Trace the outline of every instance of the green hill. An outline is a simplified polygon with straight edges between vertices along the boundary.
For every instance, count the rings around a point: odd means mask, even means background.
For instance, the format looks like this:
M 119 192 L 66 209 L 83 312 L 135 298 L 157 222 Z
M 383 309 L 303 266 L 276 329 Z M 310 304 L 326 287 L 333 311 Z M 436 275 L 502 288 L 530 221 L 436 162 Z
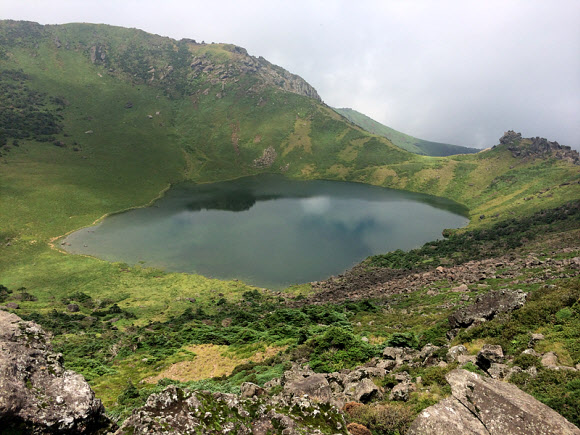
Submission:
M 452 236 L 444 247 L 428 247 L 407 257 L 399 253 L 370 261 L 367 270 L 399 263 L 422 270 L 430 265 L 469 261 L 472 243 L 477 240 L 480 258 L 503 249 L 490 235 L 510 233 L 510 249 L 532 239 L 529 228 L 537 228 L 545 245 L 533 245 L 549 255 L 552 215 L 541 210 L 558 208 L 559 229 L 566 246 L 577 238 L 577 220 L 563 205 L 580 197 L 580 167 L 568 150 L 545 141 L 514 136 L 483 152 L 442 157 L 420 155 L 404 150 L 386 138 L 355 125 L 321 102 L 315 90 L 304 80 L 232 44 L 207 44 L 189 40 L 178 41 L 133 29 L 87 24 L 44 26 L 28 22 L 0 21 L 0 285 L 0 301 L 18 301 L 20 315 L 37 321 L 55 334 L 55 347 L 64 353 L 68 366 L 84 374 L 114 417 L 123 417 L 145 397 L 147 378 L 194 356 L 215 352 L 244 366 L 220 384 L 201 382 L 200 388 L 234 390 L 245 380 L 262 383 L 281 373 L 286 363 L 310 356 L 327 325 L 345 329 L 358 342 L 363 332 L 380 345 L 402 327 L 427 339 L 445 340 L 446 316 L 460 298 L 443 284 L 437 284 L 440 295 L 426 297 L 421 319 L 407 308 L 421 297 L 379 302 L 396 308 L 388 313 L 365 302 L 296 309 L 283 298 L 306 297 L 317 290 L 309 284 L 292 287 L 280 295 L 258 290 L 238 281 L 224 281 L 66 254 L 54 244 L 63 235 L 89 225 L 108 214 L 150 203 L 172 184 L 187 180 L 204 183 L 263 173 L 280 173 L 292 178 L 353 181 L 447 197 L 467 206 L 471 225 Z M 569 349 L 567 323 L 560 333 L 545 340 L 555 349 Z M 427 392 L 410 405 L 414 413 L 441 396 Z M 279 351 L 283 353 L 260 366 L 247 361 L 259 352 L 269 355 Z M 377 351 L 367 344 L 364 353 L 347 360 L 351 366 Z M 511 283 L 489 276 L 484 283 L 495 289 Z M 129 380 L 143 390 L 142 396 L 130 396 Z M 81 306 L 79 314 L 65 311 L 71 301 Z M 571 348 L 568 358 L 578 364 L 577 351 Z M 334 355 L 332 345 L 319 359 Z M 534 292 L 539 286 L 534 283 L 523 287 Z M 267 322 L 259 313 L 270 312 Z
M 351 122 L 374 134 L 388 138 L 395 145 L 410 152 L 422 155 L 433 156 L 448 156 L 458 154 L 469 154 L 481 151 L 480 149 L 442 143 L 427 141 L 422 139 L 418 139 L 390 128 L 353 109 L 347 108 L 334 108 L 335 111 L 343 116 Z

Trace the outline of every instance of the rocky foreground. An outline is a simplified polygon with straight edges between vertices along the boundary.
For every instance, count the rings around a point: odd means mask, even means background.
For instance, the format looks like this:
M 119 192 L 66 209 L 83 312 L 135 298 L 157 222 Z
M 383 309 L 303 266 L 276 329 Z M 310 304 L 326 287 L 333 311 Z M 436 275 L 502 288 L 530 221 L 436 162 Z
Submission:
M 347 425 L 344 412 L 361 404 L 387 398 L 392 401 L 407 401 L 411 392 L 421 386 L 421 378 L 413 379 L 402 367 L 458 366 L 475 365 L 488 375 L 484 376 L 459 368 L 451 371 L 445 376 L 451 387 L 452 396 L 424 410 L 410 426 L 408 433 L 413 434 L 562 434 L 580 434 L 580 430 L 557 413 L 505 380 L 523 370 L 516 366 L 509 366 L 500 346 L 485 345 L 477 355 L 468 355 L 464 346 L 444 347 L 427 345 L 420 350 L 394 347 L 385 347 L 382 357 L 374 359 L 362 367 L 333 373 L 316 373 L 307 366 L 295 363 L 281 378 L 271 380 L 263 387 L 250 383 L 242 384 L 240 395 L 189 390 L 170 385 L 160 393 L 151 395 L 144 406 L 138 409 L 116 430 L 115 435 L 128 434 L 204 433 L 269 434 L 274 433 L 291 434 L 371 434 L 364 426 L 354 423 Z M 103 407 L 81 375 L 63 369 L 61 356 L 52 352 L 48 336 L 36 323 L 24 321 L 14 314 L 0 310 L 0 427 L 16 433 L 97 433 L 111 433 L 117 428 L 105 417 Z M 498 313 L 516 309 L 524 303 L 526 295 L 519 292 L 505 293 L 488 295 L 475 304 L 453 314 L 457 322 L 469 323 L 471 317 L 485 321 L 484 314 L 491 318 Z M 579 368 L 559 366 L 556 354 L 539 355 L 545 367 L 555 370 L 575 370 Z M 395 379 L 395 385 L 388 390 L 375 381 L 388 377 Z M 527 353 L 534 353 L 533 344 L 543 338 L 532 335 Z M 533 377 L 535 367 L 526 369 Z
M 101 401 L 97 399 L 83 376 L 63 368 L 62 355 L 53 352 L 47 333 L 36 323 L 24 321 L 16 315 L 0 310 L 0 432 L 11 429 L 13 433 L 34 433 L 85 434 L 104 433 L 112 424 L 105 416 L 105 411 Z

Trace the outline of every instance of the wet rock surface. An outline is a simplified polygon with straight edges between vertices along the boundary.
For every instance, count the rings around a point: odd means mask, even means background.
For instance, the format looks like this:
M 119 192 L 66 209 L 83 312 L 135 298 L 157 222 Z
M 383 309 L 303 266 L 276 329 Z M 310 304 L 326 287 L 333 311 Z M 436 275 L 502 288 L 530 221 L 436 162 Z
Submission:
M 49 336 L 36 323 L 24 321 L 14 314 L 0 311 L 0 426 L 1 430 L 17 430 L 27 433 L 43 434 L 48 433 L 70 434 L 101 433 L 111 426 L 100 400 L 96 399 L 93 392 L 83 377 L 72 371 L 65 370 L 62 364 L 62 355 L 53 352 L 49 340 Z

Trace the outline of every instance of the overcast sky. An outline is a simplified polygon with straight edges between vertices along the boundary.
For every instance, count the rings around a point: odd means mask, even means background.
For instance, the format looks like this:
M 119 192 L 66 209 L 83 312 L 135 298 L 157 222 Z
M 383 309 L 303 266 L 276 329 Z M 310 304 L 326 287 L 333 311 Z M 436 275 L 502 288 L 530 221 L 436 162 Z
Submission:
M 270 0 L 0 0 L 0 19 L 23 19 L 49 24 L 76 22 L 104 23 L 136 28 L 177 39 L 190 38 L 200 41 L 232 43 L 246 48 L 253 56 L 261 56 L 301 76 L 316 88 L 324 101 L 333 107 L 351 107 L 393 128 L 423 139 L 479 147 L 494 145 L 505 130 L 514 129 L 526 137 L 541 136 L 580 149 L 580 0 L 423 0 L 296 0 L 290 1 Z

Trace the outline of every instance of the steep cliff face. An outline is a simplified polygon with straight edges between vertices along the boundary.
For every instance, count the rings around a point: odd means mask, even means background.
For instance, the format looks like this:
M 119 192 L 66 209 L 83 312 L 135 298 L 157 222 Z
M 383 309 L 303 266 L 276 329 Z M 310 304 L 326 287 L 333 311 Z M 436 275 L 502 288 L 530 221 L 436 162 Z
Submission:
M 103 432 L 111 426 L 100 400 L 96 398 L 89 385 L 81 375 L 63 368 L 61 354 L 54 353 L 50 344 L 48 334 L 42 330 L 38 324 L 24 321 L 16 315 L 0 310 L 0 428 L 17 432 L 38 434 L 51 433 L 71 434 Z

